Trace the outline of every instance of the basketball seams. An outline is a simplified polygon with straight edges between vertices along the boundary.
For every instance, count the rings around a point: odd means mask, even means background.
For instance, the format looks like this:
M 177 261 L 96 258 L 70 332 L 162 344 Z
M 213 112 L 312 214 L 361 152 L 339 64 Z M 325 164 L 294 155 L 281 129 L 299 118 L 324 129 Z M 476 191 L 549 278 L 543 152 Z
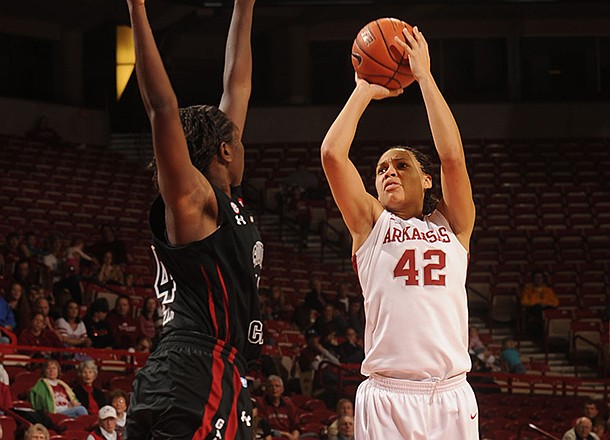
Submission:
M 393 71 L 393 68 L 388 66 L 373 56 L 362 47 L 360 43 L 360 38 L 356 39 L 356 44 L 359 50 L 371 60 L 390 71 Z
M 413 79 L 408 64 L 404 61 L 408 59 L 407 51 L 400 52 L 401 47 L 392 47 L 392 42 L 385 38 L 392 38 L 405 27 L 409 30 L 410 26 L 403 21 L 395 18 L 385 18 L 372 21 L 360 31 L 354 41 L 352 53 L 352 63 L 359 77 L 375 84 L 379 84 L 390 89 L 402 88 L 412 83 Z M 380 37 L 384 42 L 377 41 Z M 404 34 L 402 37 L 404 42 Z
M 383 86 L 386 87 L 393 81 L 397 81 L 399 88 L 403 87 L 400 81 L 396 79 L 396 77 L 400 68 L 400 64 L 404 61 L 405 57 L 406 51 L 403 51 L 400 62 L 396 63 L 396 69 L 389 68 L 391 72 L 392 70 L 392 74 Z M 383 28 L 380 23 L 380 20 L 375 20 L 374 22 L 378 29 L 385 48 L 387 53 L 391 59 L 395 61 L 392 53 L 384 32 Z M 397 22 L 400 22 L 394 19 L 388 20 L 394 31 L 398 30 Z M 403 25 L 403 28 L 407 27 Z

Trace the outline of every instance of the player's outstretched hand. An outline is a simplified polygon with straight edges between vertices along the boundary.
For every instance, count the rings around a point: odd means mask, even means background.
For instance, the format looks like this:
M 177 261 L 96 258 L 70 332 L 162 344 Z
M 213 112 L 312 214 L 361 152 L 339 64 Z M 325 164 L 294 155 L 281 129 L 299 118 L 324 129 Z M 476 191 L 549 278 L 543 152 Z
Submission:
M 430 59 L 428 45 L 423 35 L 419 30 L 417 26 L 413 26 L 413 35 L 410 34 L 407 29 L 402 30 L 408 43 L 404 42 L 396 36 L 395 41 L 406 50 L 409 58 L 409 62 L 413 76 L 418 82 L 425 77 L 430 74 Z
M 391 97 L 396 97 L 403 93 L 404 89 L 397 89 L 391 90 L 384 87 L 380 85 L 372 84 L 363 79 L 359 78 L 357 74 L 355 76 L 356 88 L 362 88 L 366 90 L 372 100 L 379 100 Z

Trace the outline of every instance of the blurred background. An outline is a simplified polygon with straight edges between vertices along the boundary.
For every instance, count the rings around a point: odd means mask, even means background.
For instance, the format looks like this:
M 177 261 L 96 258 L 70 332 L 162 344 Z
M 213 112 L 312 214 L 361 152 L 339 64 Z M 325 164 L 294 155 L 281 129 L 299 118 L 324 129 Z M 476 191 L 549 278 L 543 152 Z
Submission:
M 610 4 L 603 1 L 495 1 L 257 0 L 253 34 L 254 70 L 251 122 L 247 128 L 247 139 L 258 141 L 318 141 L 354 85 L 350 56 L 351 44 L 358 30 L 374 18 L 393 15 L 421 28 L 429 41 L 434 75 L 454 109 L 466 136 L 502 137 L 511 136 L 608 136 L 610 129 L 607 118 L 610 95 Z M 110 133 L 140 132 L 148 129 L 133 74 L 127 82 L 121 97 L 117 99 L 117 26 L 128 25 L 127 5 L 121 0 L 35 0 L 26 2 L 10 0 L 0 4 L 0 107 L 4 115 L 0 131 L 17 134 L 26 131 L 40 115 L 54 113 L 50 121 L 68 140 L 110 143 Z M 224 42 L 232 8 L 232 1 L 149 0 L 147 8 L 162 55 L 181 104 L 218 103 L 221 94 Z M 379 128 L 379 120 L 391 139 L 396 125 L 421 118 L 421 98 L 416 84 L 398 99 L 383 104 L 384 109 L 393 108 L 388 119 L 377 115 L 375 108 L 364 122 L 361 135 L 365 138 L 377 136 L 366 127 Z

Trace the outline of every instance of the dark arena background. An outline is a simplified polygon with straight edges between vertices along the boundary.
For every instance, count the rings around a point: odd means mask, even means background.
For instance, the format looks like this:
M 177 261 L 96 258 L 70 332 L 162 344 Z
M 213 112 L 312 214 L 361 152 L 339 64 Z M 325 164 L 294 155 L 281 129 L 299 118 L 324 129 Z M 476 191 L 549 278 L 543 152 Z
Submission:
M 361 291 L 350 261 L 350 239 L 322 175 L 319 150 L 324 134 L 355 85 L 350 56 L 351 44 L 361 26 L 378 17 L 396 17 L 419 27 L 429 41 L 432 71 L 460 126 L 477 209 L 467 285 L 471 326 L 476 328 L 485 351 L 477 358 L 469 378 L 479 401 L 481 438 L 501 440 L 560 438 L 585 411 L 585 403 L 595 404 L 599 414 L 588 414 L 605 425 L 610 407 L 609 316 L 610 214 L 610 3 L 605 1 L 410 1 L 256 0 L 253 30 L 253 93 L 244 138 L 246 146 L 245 195 L 256 213 L 266 250 L 260 292 L 266 299 L 264 357 L 250 371 L 253 393 L 269 373 L 284 378 L 285 392 L 300 409 L 301 437 L 326 439 L 327 427 L 336 419 L 335 404 L 343 396 L 352 399 L 361 377 L 357 363 L 309 365 L 300 355 L 308 349 L 305 331 L 317 315 L 303 302 L 317 284 L 328 304 L 336 304 L 335 317 L 351 325 L 362 324 L 357 305 L 350 316 L 345 305 L 362 301 Z M 5 439 L 20 437 L 31 421 L 10 407 L 28 406 L 28 391 L 40 376 L 39 367 L 50 349 L 23 345 L 18 338 L 38 297 L 50 298 L 51 319 L 62 316 L 62 303 L 76 297 L 86 318 L 95 299 L 106 298 L 112 308 L 122 294 L 130 300 L 129 316 L 138 324 L 148 297 L 154 298 L 154 276 L 147 217 L 149 205 L 156 193 L 148 166 L 152 156 L 150 128 L 129 62 L 121 59 L 122 27 L 128 25 L 127 4 L 120 0 L 3 0 L 0 4 L 0 288 L 5 301 L 14 307 L 18 327 L 4 327 L 0 355 L 10 380 L 8 400 L 0 417 Z M 224 44 L 232 9 L 232 1 L 147 0 L 147 7 L 154 34 L 181 106 L 218 103 L 221 95 Z M 433 147 L 419 88 L 415 82 L 400 97 L 373 104 L 361 121 L 351 159 L 372 185 L 373 165 L 386 146 L 405 143 L 432 153 Z M 96 384 L 108 398 L 114 389 L 130 392 L 134 372 L 147 359 L 146 341 L 105 351 L 81 346 L 61 348 L 62 379 L 71 384 L 77 380 L 76 361 L 86 354 L 98 364 Z M 537 320 L 519 300 L 535 272 L 540 272 L 559 304 L 545 309 Z M 81 438 L 97 421 L 96 417 L 69 419 L 56 416 L 54 440 Z M 498 360 L 504 339 L 514 339 L 527 372 L 510 374 Z M 318 179 L 297 202 L 290 185 L 295 176 L 313 175 Z M 104 262 L 103 249 L 125 246 L 124 261 Z M 80 246 L 97 261 L 65 259 L 67 249 Z M 15 299 L 15 280 L 23 286 L 22 298 Z M 337 331 L 336 342 L 347 338 Z

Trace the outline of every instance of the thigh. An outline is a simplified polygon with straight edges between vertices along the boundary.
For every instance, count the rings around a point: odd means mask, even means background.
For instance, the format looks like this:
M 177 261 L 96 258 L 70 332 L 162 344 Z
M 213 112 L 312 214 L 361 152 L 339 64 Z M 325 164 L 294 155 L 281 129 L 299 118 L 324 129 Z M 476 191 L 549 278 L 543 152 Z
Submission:
M 427 422 L 430 410 L 428 402 L 428 396 L 422 395 L 412 395 L 380 388 L 374 385 L 371 380 L 366 380 L 359 386 L 356 397 L 355 412 L 355 440 L 379 439 L 429 440 Z
M 251 424 L 252 408 L 248 390 L 243 386 L 239 372 L 235 366 L 217 353 L 173 347 L 165 352 L 157 351 L 135 377 L 126 430 L 126 439 L 134 440 L 142 438 L 159 439 L 237 439 L 252 440 Z
M 479 440 L 478 425 L 479 419 L 476 399 L 471 387 L 466 381 L 462 385 L 454 390 L 442 393 L 434 403 L 431 418 L 431 423 L 430 440 L 441 440 L 449 438 L 459 438 L 463 440 Z

